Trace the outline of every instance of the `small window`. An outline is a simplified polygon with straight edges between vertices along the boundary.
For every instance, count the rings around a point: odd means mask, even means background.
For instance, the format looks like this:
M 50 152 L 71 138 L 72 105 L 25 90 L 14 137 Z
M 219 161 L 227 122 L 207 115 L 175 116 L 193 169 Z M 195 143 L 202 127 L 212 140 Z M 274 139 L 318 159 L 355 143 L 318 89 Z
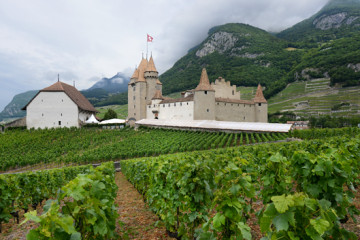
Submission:
M 43 112 L 42 115 L 43 116 L 44 116 Z
M 165 104 L 163 104 L 163 107 L 165 107 Z
M 207 112 L 209 112 L 209 109 L 207 109 Z
M 62 114 L 61 112 L 61 116 L 64 116 Z
M 58 122 L 59 126 L 61 126 L 61 121 Z
M 133 90 L 134 92 L 136 88 L 136 87 L 134 85 Z
M 134 105 L 134 108 L 136 108 L 136 105 Z
M 232 95 L 234 95 L 234 90 L 232 90 Z
M 189 105 L 189 103 L 186 104 Z
M 261 103 L 258 103 L 258 106 L 261 106 Z
M 154 108 L 156 106 L 154 103 Z
M 168 106 L 170 107 L 170 103 Z
M 233 106 L 233 104 L 230 105 Z
M 182 106 L 182 103 L 180 103 L 180 106 Z
M 226 103 L 223 105 L 226 106 Z
M 62 101 L 63 103 L 63 98 Z
M 203 92 L 206 94 L 207 94 L 207 91 Z
M 135 100 L 135 96 L 133 96 L 133 100 Z
M 174 106 L 176 106 L 176 103 L 174 103 Z
M 219 103 L 216 104 L 219 105 Z
M 150 108 L 151 108 L 150 104 L 149 107 Z
M 134 116 L 136 116 L 136 113 L 134 113 Z

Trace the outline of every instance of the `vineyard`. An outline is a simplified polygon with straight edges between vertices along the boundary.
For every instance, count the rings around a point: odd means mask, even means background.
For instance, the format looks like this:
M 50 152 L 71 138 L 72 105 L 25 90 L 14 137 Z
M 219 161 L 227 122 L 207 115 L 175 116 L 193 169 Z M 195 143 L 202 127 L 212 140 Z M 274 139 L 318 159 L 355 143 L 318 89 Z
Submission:
M 335 137 L 318 140 L 239 147 L 155 157 L 131 160 L 121 162 L 123 172 L 145 198 L 151 208 L 165 223 L 167 228 L 176 236 L 187 239 L 251 239 L 251 230 L 247 223 L 250 215 L 255 212 L 255 206 L 260 203 L 264 206 L 256 215 L 265 239 L 355 239 L 359 237 L 341 227 L 341 222 L 345 222 L 359 213 L 353 204 L 355 187 L 360 183 L 360 135 L 353 137 Z M 310 137 L 311 130 L 305 133 Z M 318 131 L 320 135 L 325 132 Z
M 29 232 L 27 239 L 114 239 L 115 222 L 118 217 L 114 200 L 117 190 L 114 180 L 114 166 L 111 160 L 121 160 L 122 172 L 135 187 L 149 207 L 162 221 L 171 236 L 181 239 L 250 239 L 254 237 L 253 226 L 258 225 L 264 239 L 358 239 L 360 235 L 345 229 L 342 223 L 355 220 L 359 213 L 359 203 L 354 202 L 356 191 L 360 185 L 360 128 L 326 129 L 294 131 L 288 134 L 270 133 L 219 133 L 150 129 L 133 130 L 126 128 L 119 130 L 80 129 L 63 129 L 31 131 L 9 131 L 0 136 L 0 155 L 2 171 L 27 166 L 49 165 L 53 166 L 80 165 L 48 170 L 0 175 L 0 226 L 13 218 L 19 223 L 19 215 L 24 215 L 27 221 L 36 222 L 38 227 Z M 266 142 L 274 142 L 294 137 L 297 141 L 260 144 Z M 105 162 L 94 170 L 88 163 Z M 39 216 L 36 210 L 43 206 L 43 213 Z
M 77 129 L 58 129 L 29 131 L 10 131 L 0 135 L 0 171 L 4 171 L 39 164 L 54 164 L 60 166 L 72 164 L 84 164 L 125 159 L 138 157 L 155 156 L 162 154 L 218 148 L 228 147 L 263 142 L 282 140 L 288 137 L 286 133 L 268 133 L 264 134 L 254 133 L 243 133 L 237 134 L 166 130 L 141 129 L 138 131 L 128 128 L 121 130 Z

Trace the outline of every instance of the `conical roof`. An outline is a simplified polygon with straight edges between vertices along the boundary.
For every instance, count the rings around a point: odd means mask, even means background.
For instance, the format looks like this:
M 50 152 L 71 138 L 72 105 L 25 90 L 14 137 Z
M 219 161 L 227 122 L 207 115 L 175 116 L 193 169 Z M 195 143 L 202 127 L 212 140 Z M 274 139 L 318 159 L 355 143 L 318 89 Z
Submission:
M 267 103 L 267 102 L 263 94 L 261 85 L 259 83 L 257 89 L 254 99 L 252 100 L 257 103 Z
M 162 84 L 158 78 L 156 81 L 156 84 L 161 85 L 162 85 Z
M 151 56 L 147 65 L 146 71 L 149 72 L 157 72 L 154 62 L 153 58 L 151 57 L 153 56 Z
M 153 100 L 157 99 L 162 100 L 165 98 L 162 96 L 162 92 L 160 90 L 156 90 L 154 97 L 151 99 Z
M 214 90 L 211 86 L 209 82 L 209 79 L 205 68 L 203 68 L 202 71 L 200 81 L 198 85 L 195 89 L 195 91 L 214 91 Z
M 138 68 L 139 74 L 137 81 L 138 82 L 146 82 L 144 75 L 144 73 L 147 67 L 148 63 L 148 61 L 144 58 L 143 57 L 140 63 Z
M 136 69 L 135 70 L 131 78 L 131 79 L 136 78 L 136 79 L 139 78 L 139 71 L 140 70 Z

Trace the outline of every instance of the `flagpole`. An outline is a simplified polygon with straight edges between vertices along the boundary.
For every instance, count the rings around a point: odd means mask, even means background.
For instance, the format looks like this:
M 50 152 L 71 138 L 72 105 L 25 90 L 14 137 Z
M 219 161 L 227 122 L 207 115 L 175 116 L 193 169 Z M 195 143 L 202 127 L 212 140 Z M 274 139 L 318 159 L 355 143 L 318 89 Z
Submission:
M 148 59 L 148 41 L 149 43 L 148 38 L 148 33 L 147 36 L 147 48 L 146 55 L 146 59 Z

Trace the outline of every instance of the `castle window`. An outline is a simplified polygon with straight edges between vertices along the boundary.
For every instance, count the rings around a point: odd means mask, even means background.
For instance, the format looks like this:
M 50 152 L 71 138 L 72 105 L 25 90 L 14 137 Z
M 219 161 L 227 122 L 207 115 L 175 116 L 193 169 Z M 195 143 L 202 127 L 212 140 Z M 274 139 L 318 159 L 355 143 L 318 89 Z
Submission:
M 134 113 L 134 116 L 136 116 L 136 113 Z
M 170 107 L 170 103 L 168 106 Z
M 226 103 L 223 105 L 226 106 Z
M 58 122 L 59 126 L 61 126 L 61 121 Z
M 135 96 L 133 96 L 133 100 L 135 100 Z
M 174 106 L 176 106 L 176 103 L 174 103 Z
M 187 104 L 188 105 L 189 105 L 188 101 Z
M 182 106 L 182 103 L 180 103 L 180 106 Z
M 233 106 L 233 104 L 230 105 Z
M 219 103 L 216 104 L 219 105 Z
M 239 107 L 239 104 L 238 105 Z
M 62 112 L 61 115 L 62 117 Z
M 207 91 L 203 92 L 206 94 L 207 94 Z
M 43 112 L 42 115 L 43 116 L 44 116 Z
M 150 104 L 149 107 L 150 108 L 151 108 Z
M 261 103 L 258 103 L 258 106 L 261 106 Z
M 63 103 L 63 98 L 62 101 Z
M 232 95 L 234 95 L 234 90 L 232 90 Z
M 207 112 L 209 112 L 209 109 L 207 109 Z
M 145 99 L 146 101 L 146 96 Z
M 244 119 L 245 121 L 245 117 L 244 115 Z
M 245 108 L 245 103 L 244 106 Z
M 136 87 L 134 85 L 133 90 L 134 92 L 136 88 Z
M 163 104 L 163 107 L 165 107 L 165 104 Z
M 136 108 L 136 105 L 134 105 L 134 108 Z
M 154 108 L 156 106 L 154 103 Z

